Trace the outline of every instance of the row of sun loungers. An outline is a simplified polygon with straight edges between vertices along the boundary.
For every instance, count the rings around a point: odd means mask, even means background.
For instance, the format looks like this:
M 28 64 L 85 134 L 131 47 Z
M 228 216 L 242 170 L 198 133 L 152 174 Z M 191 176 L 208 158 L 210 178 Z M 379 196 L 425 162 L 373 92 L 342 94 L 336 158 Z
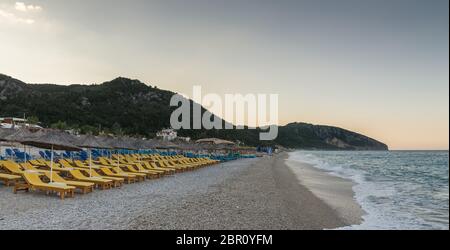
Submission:
M 75 190 L 79 190 L 83 195 L 92 192 L 96 189 L 104 190 L 114 188 L 118 188 L 126 184 L 141 182 L 150 179 L 160 178 L 164 176 L 197 169 L 201 167 L 209 166 L 220 162 L 206 158 L 188 158 L 180 155 L 174 156 L 168 156 L 137 154 L 123 155 L 115 154 L 110 158 L 102 157 L 89 161 L 73 160 L 65 158 L 53 163 L 45 159 L 36 159 L 21 163 L 17 163 L 11 160 L 0 160 L 0 180 L 7 186 L 14 185 L 14 193 L 21 191 L 39 190 L 48 193 L 57 193 L 61 199 L 68 197 L 74 197 Z

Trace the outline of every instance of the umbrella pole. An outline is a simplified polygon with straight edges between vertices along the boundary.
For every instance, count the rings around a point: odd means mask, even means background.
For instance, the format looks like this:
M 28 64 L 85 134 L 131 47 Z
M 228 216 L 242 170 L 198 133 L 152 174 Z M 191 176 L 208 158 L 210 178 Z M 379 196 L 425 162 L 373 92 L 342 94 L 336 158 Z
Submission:
M 90 147 L 89 150 L 89 168 L 90 172 L 89 170 L 90 174 L 90 177 L 92 177 L 92 153 Z
M 119 156 L 119 151 L 117 151 L 117 167 L 120 167 Z
M 53 183 L 53 144 L 51 147 L 51 157 L 50 162 L 51 160 L 50 165 L 50 183 Z

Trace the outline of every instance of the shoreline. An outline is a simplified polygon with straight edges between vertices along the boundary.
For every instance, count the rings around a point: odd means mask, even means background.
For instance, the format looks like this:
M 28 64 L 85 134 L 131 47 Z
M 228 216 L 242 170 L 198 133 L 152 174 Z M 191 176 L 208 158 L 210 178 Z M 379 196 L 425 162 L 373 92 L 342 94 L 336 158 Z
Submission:
M 350 179 L 347 179 L 333 175 L 326 171 L 318 168 L 312 164 L 288 159 L 286 159 L 286 164 L 297 177 L 300 184 L 306 187 L 316 196 L 322 200 L 331 207 L 336 210 L 339 215 L 346 222 L 347 226 L 360 225 L 363 221 L 363 217 L 366 213 L 361 206 L 356 200 L 353 188 L 357 183 Z
M 127 185 L 119 189 L 100 191 L 85 195 L 78 195 L 74 198 L 61 201 L 51 196 L 33 192 L 14 195 L 10 189 L 0 185 L 0 229 L 6 229 L 154 229 L 193 230 L 197 229 L 210 230 L 222 229 L 235 230 L 251 230 L 310 229 L 317 230 L 337 228 L 349 225 L 336 210 L 315 195 L 306 187 L 300 184 L 294 173 L 285 163 L 288 153 L 280 153 L 279 155 L 254 159 L 246 159 L 223 163 L 210 167 L 146 182 Z

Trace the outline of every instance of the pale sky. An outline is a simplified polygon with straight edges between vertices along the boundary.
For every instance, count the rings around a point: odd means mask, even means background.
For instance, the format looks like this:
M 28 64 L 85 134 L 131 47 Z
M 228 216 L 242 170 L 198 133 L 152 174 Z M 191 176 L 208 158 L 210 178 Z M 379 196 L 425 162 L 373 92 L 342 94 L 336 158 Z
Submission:
M 87 84 L 108 81 L 119 76 L 135 78 L 163 89 L 190 94 L 194 85 L 201 85 L 204 92 L 221 94 L 230 93 L 279 93 L 280 124 L 296 121 L 333 125 L 359 132 L 385 142 L 393 149 L 448 149 L 449 127 L 449 0 L 341 0 L 294 0 L 290 1 L 242 0 L 128 1 L 108 0 L 77 1 L 73 0 L 30 0 L 18 1 L 0 0 L 0 72 L 27 82 L 68 84 L 75 83 Z

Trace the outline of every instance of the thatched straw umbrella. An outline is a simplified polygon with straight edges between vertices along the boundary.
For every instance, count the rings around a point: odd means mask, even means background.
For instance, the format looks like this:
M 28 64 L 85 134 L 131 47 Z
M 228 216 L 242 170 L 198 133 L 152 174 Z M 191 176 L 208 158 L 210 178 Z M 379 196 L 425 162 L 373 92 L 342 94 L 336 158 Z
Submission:
M 34 135 L 30 137 L 21 142 L 23 144 L 51 150 L 50 169 L 50 183 L 54 182 L 52 177 L 53 170 L 53 158 L 54 150 L 80 151 L 81 149 L 72 143 L 73 137 L 66 133 L 58 130 L 41 130 L 33 134 Z
M 0 128 L 0 142 L 3 141 L 8 141 L 4 139 L 6 137 L 16 132 L 16 130 L 15 129 L 7 128 L 9 129 L 5 128 Z M 2 148 L 2 144 L 0 144 L 0 155 L 1 157 Z
M 145 140 L 132 137 L 127 137 L 126 140 L 126 142 L 129 148 L 132 149 L 140 151 L 141 150 L 146 149 L 146 142 Z M 140 161 L 140 152 L 138 152 L 138 161 Z
M 102 147 L 100 143 L 97 141 L 96 137 L 90 134 L 88 135 L 81 136 L 81 138 L 79 138 L 78 142 L 75 143 L 77 146 L 85 148 L 88 148 L 89 154 L 89 173 L 91 178 L 92 176 L 92 148 L 100 148 Z
M 111 136 L 97 136 L 96 138 L 99 143 L 101 146 L 101 148 L 109 149 L 113 149 L 114 147 L 112 145 L 112 140 L 115 139 Z
M 155 148 L 160 149 L 166 149 L 169 153 L 171 149 L 180 149 L 180 146 L 172 142 L 168 141 L 161 141 L 157 140 L 159 141 L 155 141 L 156 145 L 155 144 Z
M 176 144 L 172 142 L 168 141 L 158 141 L 156 147 L 162 149 L 177 149 L 181 147 Z
M 4 142 L 5 141 L 22 143 L 22 142 L 31 137 L 35 135 L 32 132 L 25 128 L 21 128 L 23 129 L 14 130 L 16 129 L 7 129 L 11 131 L 9 131 L 4 134 L 9 133 L 9 135 L 3 137 Z M 24 148 L 24 156 L 25 161 L 27 161 L 26 156 L 26 146 L 27 145 L 23 144 Z M 1 153 L 1 149 L 0 151 Z
M 149 139 L 145 141 L 145 148 L 148 149 L 156 149 L 157 143 L 156 141 L 152 139 Z
M 135 149 L 134 146 L 127 142 L 125 138 L 123 137 L 119 137 L 117 138 L 113 138 L 115 139 L 111 140 L 110 146 L 115 149 Z M 117 166 L 120 166 L 120 159 L 121 158 L 117 157 Z
M 139 150 L 143 150 L 147 148 L 147 141 L 142 139 L 141 139 L 132 138 L 132 143 L 135 148 Z
M 130 137 L 121 137 L 120 140 L 122 144 L 122 148 L 124 149 L 131 150 L 135 150 L 140 149 L 136 147 L 135 143 L 134 138 Z
M 151 149 L 155 149 L 157 144 L 154 140 L 150 139 L 138 139 L 134 138 L 132 143 L 134 148 L 138 150 L 144 150 Z
M 111 158 L 111 150 L 114 149 L 113 144 L 114 138 L 111 136 L 97 136 L 96 138 L 97 140 L 100 144 L 102 149 L 108 149 L 108 158 Z
M 0 128 L 0 141 L 5 141 L 5 139 L 4 138 L 16 132 L 18 130 L 7 128 L 9 129 L 5 128 Z

